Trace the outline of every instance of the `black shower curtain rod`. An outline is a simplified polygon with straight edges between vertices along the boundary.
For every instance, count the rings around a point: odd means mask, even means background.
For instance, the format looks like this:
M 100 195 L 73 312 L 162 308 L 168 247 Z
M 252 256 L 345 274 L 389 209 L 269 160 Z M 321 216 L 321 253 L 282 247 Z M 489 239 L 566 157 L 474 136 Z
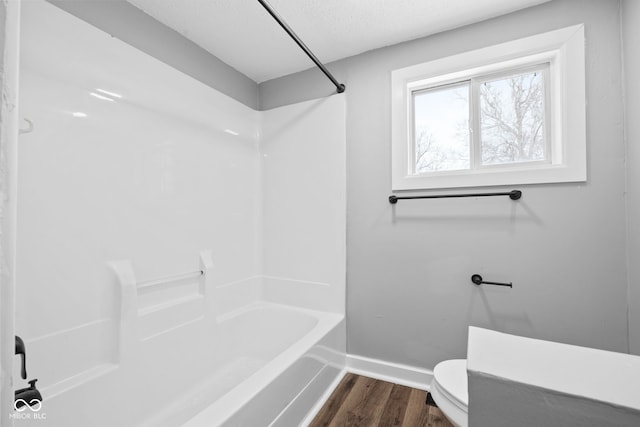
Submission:
M 334 77 L 292 30 L 265 0 L 257 0 L 280 25 L 298 45 L 331 81 L 336 87 L 337 93 L 341 93 L 345 91 L 345 85 L 338 82 Z

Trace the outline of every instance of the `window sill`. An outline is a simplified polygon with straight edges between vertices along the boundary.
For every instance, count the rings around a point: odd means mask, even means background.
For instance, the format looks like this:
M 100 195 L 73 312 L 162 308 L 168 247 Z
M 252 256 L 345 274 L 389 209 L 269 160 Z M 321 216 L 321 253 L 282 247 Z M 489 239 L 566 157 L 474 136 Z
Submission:
M 547 165 L 529 169 L 504 167 L 487 169 L 463 171 L 447 171 L 416 175 L 409 175 L 400 177 L 399 182 L 393 181 L 392 190 L 413 190 L 495 186 L 508 186 L 512 185 L 569 182 L 581 182 L 586 181 L 586 166 L 580 164 L 570 168 L 566 165 Z

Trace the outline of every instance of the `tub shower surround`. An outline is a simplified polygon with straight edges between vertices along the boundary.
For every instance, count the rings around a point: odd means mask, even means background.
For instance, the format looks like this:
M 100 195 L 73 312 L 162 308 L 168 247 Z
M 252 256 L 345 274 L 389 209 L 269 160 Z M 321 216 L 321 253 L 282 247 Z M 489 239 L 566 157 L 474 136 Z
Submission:
M 342 95 L 261 112 L 254 111 L 41 0 L 22 4 L 20 118 L 33 124 L 31 131 L 20 135 L 17 263 L 16 332 L 25 339 L 30 377 L 38 378 L 46 419 L 19 420 L 21 425 L 55 426 L 254 425 L 293 425 L 301 421 L 345 366 L 345 101 Z

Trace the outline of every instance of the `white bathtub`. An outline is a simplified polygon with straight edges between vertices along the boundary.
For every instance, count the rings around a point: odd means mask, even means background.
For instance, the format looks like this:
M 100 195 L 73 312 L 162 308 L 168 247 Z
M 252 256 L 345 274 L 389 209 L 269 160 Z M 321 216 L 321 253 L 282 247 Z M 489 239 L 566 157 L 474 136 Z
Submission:
M 191 418 L 183 427 L 235 425 L 260 426 L 275 425 L 290 426 L 299 424 L 331 383 L 340 373 L 345 363 L 345 355 L 341 348 L 344 341 L 344 316 L 332 313 L 321 312 L 262 302 L 239 310 L 225 317 L 220 325 L 223 341 L 235 350 L 229 363 L 218 370 L 180 402 L 176 402 L 175 419 Z
M 290 426 L 299 425 L 345 366 L 345 324 L 343 315 L 296 307 L 265 301 L 256 301 L 213 319 L 202 316 L 179 327 L 137 342 L 118 362 L 83 372 L 73 380 L 42 389 L 44 401 L 38 418 L 31 414 L 17 421 L 19 425 L 67 427 L 170 426 Z M 37 351 L 50 345 L 45 338 L 26 344 Z M 45 376 L 40 382 L 48 383 Z

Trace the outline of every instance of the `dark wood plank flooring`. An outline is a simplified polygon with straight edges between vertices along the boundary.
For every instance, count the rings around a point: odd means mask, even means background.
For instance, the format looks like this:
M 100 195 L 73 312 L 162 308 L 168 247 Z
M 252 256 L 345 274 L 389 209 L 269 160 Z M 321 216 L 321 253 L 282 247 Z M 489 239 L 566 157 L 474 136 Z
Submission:
M 404 427 L 453 427 L 437 407 L 425 405 L 426 392 L 408 387 L 353 374 L 347 373 L 333 393 L 311 423 L 309 427 L 389 427 L 393 426 Z

